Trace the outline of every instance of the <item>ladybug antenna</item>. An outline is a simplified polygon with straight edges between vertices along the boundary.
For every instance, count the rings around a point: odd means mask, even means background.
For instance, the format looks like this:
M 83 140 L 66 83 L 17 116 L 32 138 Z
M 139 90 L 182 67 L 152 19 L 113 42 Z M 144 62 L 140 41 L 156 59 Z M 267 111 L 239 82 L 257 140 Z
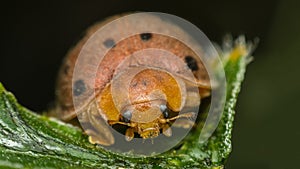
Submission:
M 163 123 L 167 123 L 173 121 L 177 119 L 182 118 L 192 119 L 196 117 L 196 113 L 192 112 L 190 112 L 188 113 L 180 114 L 174 117 L 167 119 L 160 119 L 160 122 Z

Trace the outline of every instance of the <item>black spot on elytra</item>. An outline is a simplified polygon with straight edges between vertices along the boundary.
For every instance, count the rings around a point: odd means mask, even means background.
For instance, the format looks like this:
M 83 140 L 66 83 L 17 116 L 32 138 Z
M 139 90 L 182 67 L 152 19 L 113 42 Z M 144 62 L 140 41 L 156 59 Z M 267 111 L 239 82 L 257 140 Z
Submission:
M 141 34 L 140 35 L 140 36 L 143 41 L 147 41 L 151 39 L 152 38 L 152 34 L 150 33 L 143 33 Z
M 73 93 L 75 96 L 79 96 L 80 95 L 84 92 L 86 91 L 86 87 L 84 81 L 82 80 L 77 80 L 74 84 Z
M 104 46 L 108 48 L 112 48 L 116 46 L 116 44 L 114 40 L 112 39 L 108 39 L 103 42 Z
M 188 67 L 193 71 L 197 71 L 199 68 L 196 60 L 191 56 L 186 56 L 185 59 L 185 61 Z

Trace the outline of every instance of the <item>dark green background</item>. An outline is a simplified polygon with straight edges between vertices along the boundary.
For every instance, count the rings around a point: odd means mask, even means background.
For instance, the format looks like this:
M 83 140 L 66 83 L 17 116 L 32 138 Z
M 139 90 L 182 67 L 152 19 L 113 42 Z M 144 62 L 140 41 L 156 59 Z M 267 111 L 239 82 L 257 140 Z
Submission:
M 262 1 L 258 0 L 246 1 L 216 1 L 212 2 L 190 1 L 127 1 L 123 0 L 101 1 L 91 0 L 89 1 L 66 1 L 46 2 L 36 1 L 16 2 L 12 1 L 8 4 L 1 4 L 0 11 L 0 80 L 6 88 L 14 93 L 21 104 L 35 111 L 41 111 L 49 107 L 54 99 L 54 87 L 57 71 L 63 57 L 71 46 L 75 44 L 84 30 L 90 25 L 110 15 L 131 11 L 151 11 L 164 12 L 177 15 L 188 20 L 196 25 L 212 40 L 220 43 L 224 34 L 232 33 L 234 37 L 244 33 L 249 40 L 260 37 L 260 43 L 254 54 L 255 58 L 248 68 L 238 103 L 233 138 L 233 151 L 226 166 L 230 169 L 251 169 L 255 168 L 274 169 L 293 169 L 299 168 L 300 154 L 300 135 L 298 121 L 300 117 L 300 111 L 298 107 L 300 92 L 299 66 L 300 60 L 300 2 L 288 0 L 274 1 Z

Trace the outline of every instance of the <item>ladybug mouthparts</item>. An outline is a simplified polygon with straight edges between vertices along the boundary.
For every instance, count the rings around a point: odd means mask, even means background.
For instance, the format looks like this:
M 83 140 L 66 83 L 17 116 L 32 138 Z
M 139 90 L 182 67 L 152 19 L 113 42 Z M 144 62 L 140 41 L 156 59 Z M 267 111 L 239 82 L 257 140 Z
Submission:
M 149 128 L 141 129 L 140 137 L 142 137 L 144 139 L 149 138 L 153 138 L 157 137 L 160 133 L 160 132 L 158 127 L 153 127 Z

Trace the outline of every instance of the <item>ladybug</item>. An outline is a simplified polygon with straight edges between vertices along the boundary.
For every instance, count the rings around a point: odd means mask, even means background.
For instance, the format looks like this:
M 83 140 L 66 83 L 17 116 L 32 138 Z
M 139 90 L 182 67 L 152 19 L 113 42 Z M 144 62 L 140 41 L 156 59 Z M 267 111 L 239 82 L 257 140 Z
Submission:
M 206 69 L 200 58 L 188 45 L 173 37 L 149 31 L 126 37 L 119 41 L 116 40 L 113 31 L 117 32 L 126 28 L 119 27 L 106 34 L 110 37 L 101 38 L 97 38 L 94 34 L 108 23 L 122 16 L 114 16 L 104 21 L 96 24 L 87 30 L 86 34 L 78 43 L 74 48 L 69 51 L 60 69 L 56 89 L 56 109 L 52 115 L 64 121 L 71 122 L 77 119 L 83 127 L 91 143 L 109 146 L 115 144 L 115 140 L 111 127 L 117 125 L 126 126 L 125 136 L 125 140 L 130 141 L 137 136 L 143 139 L 155 138 L 162 134 L 169 137 L 173 135 L 171 127 L 176 120 L 181 120 L 176 127 L 187 128 L 193 125 L 190 119 L 197 115 L 197 111 L 189 111 L 191 107 L 196 107 L 200 105 L 201 99 L 210 96 L 211 92 L 210 80 Z M 86 44 L 90 38 L 94 38 L 98 46 L 107 50 L 103 55 L 100 63 L 95 63 L 94 59 L 84 59 L 85 62 L 76 67 L 78 61 L 79 55 L 85 57 L 85 53 L 93 53 L 92 49 L 84 50 Z M 96 71 L 93 76 L 88 72 L 95 68 L 91 65 L 97 65 Z M 86 97 L 90 91 L 94 91 L 93 97 Z M 159 27 L 164 28 L 164 21 L 160 21 Z M 75 76 L 76 71 L 80 72 L 82 76 Z M 157 19 L 155 15 L 145 19 Z M 74 98 L 78 102 L 77 108 L 75 108 Z M 97 54 L 92 57 L 99 57 Z

